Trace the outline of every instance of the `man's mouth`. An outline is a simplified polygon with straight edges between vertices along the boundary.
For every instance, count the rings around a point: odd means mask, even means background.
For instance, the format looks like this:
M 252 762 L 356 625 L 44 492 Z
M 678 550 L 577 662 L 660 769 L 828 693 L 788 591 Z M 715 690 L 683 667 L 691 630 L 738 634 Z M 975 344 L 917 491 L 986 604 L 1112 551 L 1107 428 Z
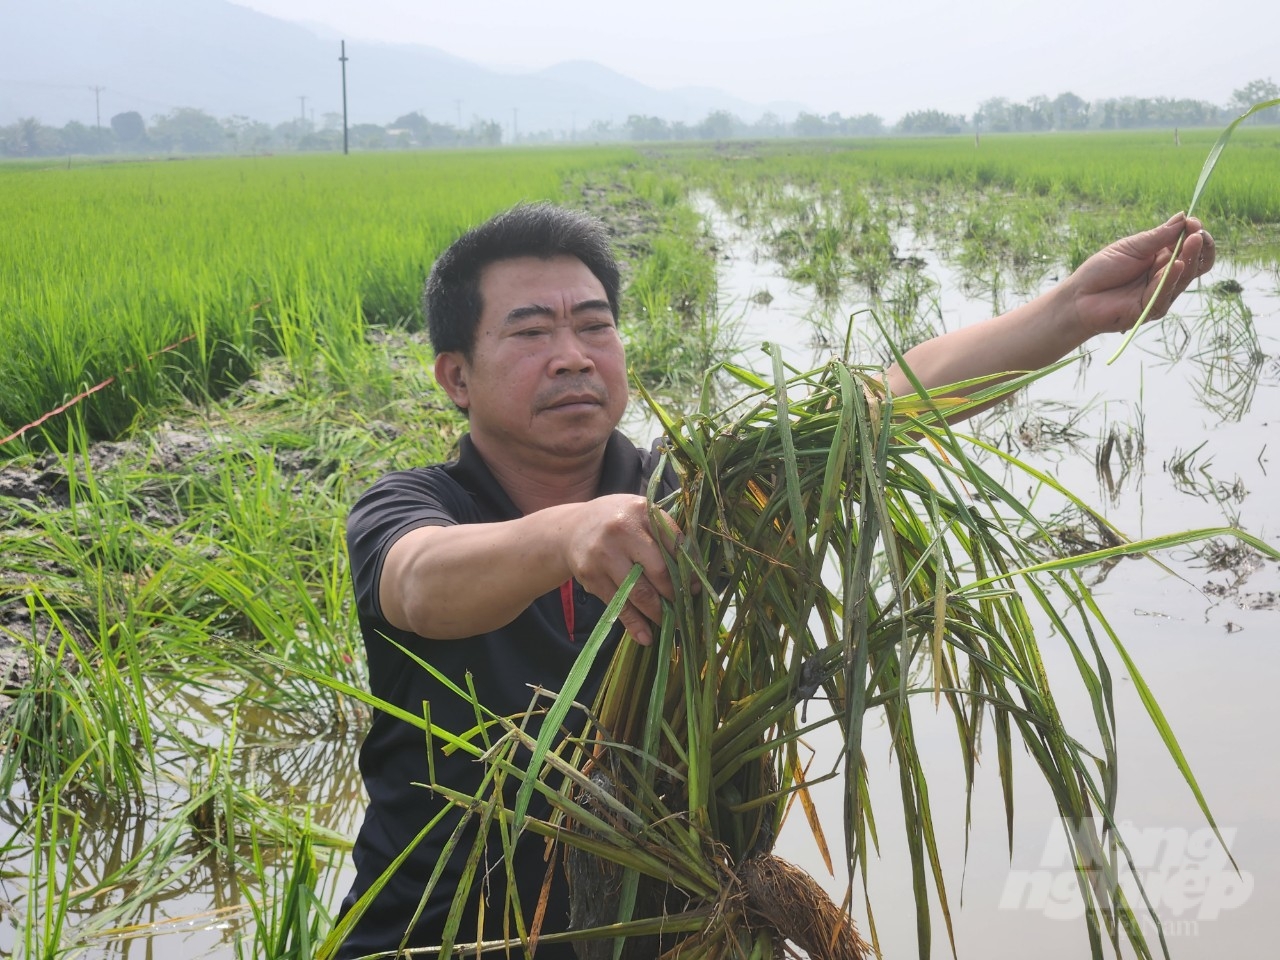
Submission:
M 590 406 L 597 407 L 603 404 L 602 398 L 594 394 L 586 393 L 579 394 L 569 394 L 558 398 L 546 405 L 545 409 L 558 410 L 572 410 Z

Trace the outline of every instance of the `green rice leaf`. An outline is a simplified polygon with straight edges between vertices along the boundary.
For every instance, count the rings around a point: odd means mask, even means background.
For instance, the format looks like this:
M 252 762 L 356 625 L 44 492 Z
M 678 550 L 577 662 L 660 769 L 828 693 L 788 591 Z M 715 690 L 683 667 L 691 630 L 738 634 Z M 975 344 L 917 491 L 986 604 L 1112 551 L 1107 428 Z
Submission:
M 635 585 L 643 574 L 643 566 L 637 563 L 620 585 L 584 646 L 544 720 L 527 769 L 518 791 L 514 808 L 514 831 L 518 834 L 523 825 L 528 805 L 548 752 L 559 735 L 560 727 L 588 676 L 597 656 Z
M 1207 156 L 1194 189 L 1187 211 L 1187 217 L 1191 216 L 1202 193 L 1209 181 L 1221 154 L 1235 130 L 1240 124 L 1259 111 L 1280 105 L 1280 98 L 1256 103 L 1229 124 L 1220 135 Z M 1108 365 L 1114 363 L 1122 354 L 1143 326 L 1163 291 L 1170 273 L 1167 266 L 1150 300 L 1115 352 L 1107 361 Z M 1170 257 L 1170 265 L 1180 253 L 1186 235 L 1184 230 L 1177 241 Z

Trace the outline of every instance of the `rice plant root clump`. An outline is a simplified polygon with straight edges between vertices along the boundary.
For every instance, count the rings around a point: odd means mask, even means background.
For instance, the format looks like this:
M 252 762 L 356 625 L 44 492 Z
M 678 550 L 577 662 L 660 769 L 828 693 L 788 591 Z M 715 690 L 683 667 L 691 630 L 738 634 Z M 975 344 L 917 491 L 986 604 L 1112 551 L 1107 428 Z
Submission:
M 777 942 L 792 942 L 813 960 L 864 960 L 872 955 L 871 948 L 860 935 L 851 917 L 832 902 L 826 893 L 807 872 L 773 855 L 763 855 L 746 860 L 737 872 L 746 898 L 746 913 L 755 925 L 765 927 Z

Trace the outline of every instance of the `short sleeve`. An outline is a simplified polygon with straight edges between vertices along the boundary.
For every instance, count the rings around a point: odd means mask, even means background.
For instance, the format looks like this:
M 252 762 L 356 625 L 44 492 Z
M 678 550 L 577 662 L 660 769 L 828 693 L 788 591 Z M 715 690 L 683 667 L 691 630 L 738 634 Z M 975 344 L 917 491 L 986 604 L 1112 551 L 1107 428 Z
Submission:
M 426 526 L 448 526 L 472 521 L 472 498 L 441 468 L 423 468 L 390 474 L 376 482 L 355 504 L 347 520 L 347 546 L 358 611 L 382 620 L 378 586 L 385 558 L 394 543 L 411 530 Z

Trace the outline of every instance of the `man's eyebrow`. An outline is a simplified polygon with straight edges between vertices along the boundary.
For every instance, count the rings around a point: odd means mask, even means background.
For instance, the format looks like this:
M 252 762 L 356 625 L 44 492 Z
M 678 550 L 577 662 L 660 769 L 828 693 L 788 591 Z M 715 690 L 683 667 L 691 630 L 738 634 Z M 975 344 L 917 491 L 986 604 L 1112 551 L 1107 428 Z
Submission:
M 504 317 L 504 323 L 511 324 L 531 317 L 548 316 L 554 316 L 555 311 L 549 306 L 537 304 L 531 304 L 514 308 Z
M 604 311 L 609 312 L 612 316 L 612 305 L 606 300 L 592 299 L 578 302 L 573 307 L 571 312 L 575 314 L 594 311 Z
M 535 303 L 517 307 L 508 312 L 503 323 L 511 324 L 532 317 L 555 316 L 555 310 L 549 306 Z M 570 311 L 574 314 L 602 311 L 608 312 L 612 317 L 612 306 L 607 300 L 595 299 L 589 299 L 574 304 Z

